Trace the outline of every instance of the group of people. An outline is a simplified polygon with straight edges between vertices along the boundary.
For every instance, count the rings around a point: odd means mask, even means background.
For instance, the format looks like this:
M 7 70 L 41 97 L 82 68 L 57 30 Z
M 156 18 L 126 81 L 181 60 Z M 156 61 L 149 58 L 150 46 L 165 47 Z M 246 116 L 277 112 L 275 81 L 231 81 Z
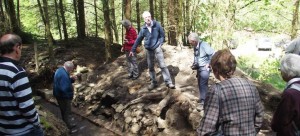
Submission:
M 263 122 L 264 109 L 257 89 L 253 83 L 247 79 L 236 77 L 233 76 L 237 66 L 237 62 L 233 54 L 227 49 L 220 50 L 216 52 L 211 48 L 207 42 L 200 40 L 198 34 L 193 32 L 188 37 L 188 41 L 194 48 L 194 61 L 191 68 L 197 71 L 197 75 L 199 90 L 199 103 L 204 106 L 204 115 L 197 130 L 198 135 L 255 135 L 259 132 Z M 26 72 L 18 63 L 21 57 L 22 41 L 18 35 L 12 34 L 4 34 L 0 40 L 0 50 L 1 54 L 0 61 L 0 135 L 44 136 L 39 117 L 32 98 L 32 92 Z M 128 19 L 121 22 L 126 29 L 125 39 L 121 51 L 125 51 L 128 64 L 128 79 L 136 80 L 139 76 L 136 54 L 137 47 L 144 38 L 144 46 L 146 50 L 147 60 L 151 82 L 147 89 L 152 90 L 158 86 L 154 65 L 155 57 L 159 65 L 166 86 L 172 89 L 176 89 L 164 60 L 164 56 L 161 47 L 164 41 L 164 32 L 159 22 L 151 19 L 151 15 L 147 10 L 142 14 L 145 22 L 138 35 Z M 280 69 L 283 80 L 288 83 L 282 95 L 282 99 L 275 112 L 272 120 L 271 127 L 278 135 L 291 136 L 296 135 L 300 127 L 300 64 L 296 62 L 300 60 L 300 56 L 295 54 L 286 54 L 281 61 Z M 53 93 L 57 101 L 61 111 L 62 119 L 70 130 L 76 126 L 71 120 L 71 103 L 74 93 L 72 84 L 78 77 L 69 75 L 75 67 L 72 61 L 66 61 L 63 66 L 57 69 L 54 76 Z M 208 80 L 211 71 L 220 82 L 216 83 L 208 89 Z
M 253 83 L 246 79 L 233 76 L 237 63 L 234 56 L 232 54 L 227 48 L 216 52 L 212 57 L 210 63 L 214 76 L 221 81 L 211 86 L 205 99 L 204 110 L 204 115 L 197 130 L 199 136 L 208 135 L 257 135 L 261 128 L 263 123 L 264 109 L 257 89 Z M 272 118 L 271 125 L 272 130 L 279 136 L 300 136 L 300 63 L 297 62 L 300 60 L 300 42 L 300 38 L 292 41 L 286 48 L 286 53 L 281 60 L 280 65 L 280 70 L 282 78 L 287 84 L 282 94 L 282 98 Z
M 168 88 L 175 89 L 175 85 L 173 83 L 168 69 L 167 66 L 164 61 L 164 57 L 163 52 L 161 46 L 163 45 L 165 36 L 163 29 L 159 22 L 152 20 L 150 12 L 146 11 L 142 14 L 145 24 L 142 26 L 138 35 L 136 31 L 132 26 L 130 21 L 126 19 L 121 22 L 123 26 L 124 26 L 126 30 L 124 43 L 122 49 L 121 47 L 121 51 L 125 51 L 128 65 L 128 71 L 129 75 L 128 76 L 129 78 L 134 80 L 138 78 L 139 76 L 139 72 L 137 62 L 137 55 L 136 50 L 138 46 L 144 38 L 144 46 L 146 50 L 147 61 L 151 83 L 148 87 L 149 91 L 157 87 L 158 85 L 156 78 L 156 73 L 154 67 L 154 61 L 156 57 L 156 59 L 161 70 L 162 75 L 165 83 Z
M 237 66 L 237 62 L 233 54 L 227 49 L 220 50 L 216 52 L 210 46 L 207 42 L 200 40 L 197 33 L 192 32 L 188 37 L 189 44 L 194 47 L 194 62 L 190 68 L 197 71 L 197 76 L 199 91 L 199 101 L 200 105 L 204 105 L 204 116 L 200 122 L 199 128 L 197 129 L 198 135 L 257 135 L 261 128 L 263 123 L 264 109 L 259 93 L 256 87 L 250 80 L 233 76 Z M 146 50 L 147 60 L 151 82 L 148 88 L 150 90 L 158 86 L 155 78 L 154 63 L 154 57 L 156 57 L 164 79 L 165 83 L 168 87 L 173 88 L 173 84 L 170 77 L 170 74 L 164 62 L 163 54 L 161 47 L 164 40 L 164 33 L 162 28 L 158 22 L 151 19 L 151 14 L 146 11 L 143 14 L 145 24 L 137 35 L 129 20 L 123 20 L 122 24 L 126 29 L 125 39 L 122 50 L 125 50 L 128 64 L 129 78 L 136 80 L 139 75 L 136 59 L 136 48 L 144 38 L 144 46 Z M 294 54 L 288 54 L 283 57 L 281 61 L 281 72 L 283 80 L 287 82 L 287 86 L 283 93 L 281 101 L 273 117 L 271 127 L 279 135 L 292 136 L 299 132 L 300 120 L 300 64 L 296 62 L 300 59 L 300 45 L 296 42 L 292 42 L 286 50 Z M 209 76 L 211 71 L 220 82 L 216 83 L 210 87 L 208 92 L 208 84 Z

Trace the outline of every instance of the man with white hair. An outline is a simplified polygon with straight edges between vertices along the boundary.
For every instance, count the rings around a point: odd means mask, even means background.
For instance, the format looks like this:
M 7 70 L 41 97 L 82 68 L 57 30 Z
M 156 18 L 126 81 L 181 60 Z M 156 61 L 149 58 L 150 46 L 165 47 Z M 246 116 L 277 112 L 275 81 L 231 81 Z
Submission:
M 273 131 L 277 132 L 277 136 L 295 136 L 298 129 L 298 136 L 300 133 L 300 66 L 299 59 L 300 61 L 300 56 L 295 54 L 287 54 L 282 58 L 281 63 L 280 69 L 282 78 L 287 84 L 283 92 L 281 100 L 273 116 L 272 122 L 271 123 L 271 127 Z
M 209 66 L 212 57 L 214 53 L 214 51 L 207 42 L 201 41 L 199 38 L 198 34 L 194 32 L 193 32 L 188 36 L 188 40 L 191 45 L 194 46 L 194 62 L 191 68 L 194 70 L 197 70 L 197 76 L 199 91 L 199 101 L 203 106 L 206 95 L 208 88 L 208 83 L 210 72 L 210 64 Z
M 74 133 L 78 131 L 76 129 L 72 129 L 75 127 L 75 124 L 72 124 L 70 120 L 71 120 L 71 103 L 73 98 L 74 92 L 74 90 L 72 84 L 73 83 L 75 82 L 76 76 L 72 77 L 71 78 L 70 74 L 74 69 L 74 65 L 72 61 L 66 61 L 64 64 L 64 66 L 57 69 L 54 76 L 53 91 L 53 95 L 54 95 L 56 99 L 58 104 L 61 111 L 61 115 L 63 120 L 67 126 L 70 130 L 70 133 Z
M 144 46 L 146 50 L 148 67 L 151 80 L 151 84 L 148 87 L 149 91 L 157 87 L 156 73 L 155 72 L 154 67 L 154 63 L 155 57 L 158 62 L 160 69 L 161 67 L 161 72 L 166 86 L 172 89 L 176 89 L 173 83 L 172 82 L 170 74 L 166 64 L 165 65 L 163 53 L 161 47 L 164 42 L 164 40 L 165 36 L 164 31 L 159 22 L 152 20 L 150 12 L 146 11 L 142 14 L 145 23 L 141 28 L 141 29 L 129 55 L 132 56 L 136 51 L 137 46 L 140 44 L 143 39 L 144 39 Z

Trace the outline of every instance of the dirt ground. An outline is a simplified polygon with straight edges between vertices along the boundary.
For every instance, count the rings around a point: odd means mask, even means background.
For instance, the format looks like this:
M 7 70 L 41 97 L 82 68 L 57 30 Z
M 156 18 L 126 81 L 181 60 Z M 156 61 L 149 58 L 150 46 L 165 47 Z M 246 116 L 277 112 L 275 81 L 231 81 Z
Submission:
M 58 42 L 54 49 L 55 63 L 50 65 L 41 65 L 43 66 L 50 67 L 50 70 L 44 72 L 39 75 L 33 72 L 35 68 L 33 59 L 34 55 L 33 45 L 25 45 L 24 48 L 23 56 L 21 61 L 24 66 L 29 73 L 30 78 L 34 89 L 47 88 L 51 89 L 52 81 L 52 75 L 54 71 L 58 66 L 62 65 L 64 61 L 69 60 L 75 60 L 79 65 L 84 66 L 93 71 L 94 71 L 93 75 L 98 75 L 111 76 L 109 75 L 105 75 L 106 70 L 102 70 L 104 65 L 117 61 L 120 66 L 111 67 L 113 69 L 117 69 L 121 66 L 124 67 L 126 63 L 124 61 L 124 55 L 120 52 L 121 46 L 119 45 L 112 45 L 112 58 L 111 62 L 105 63 L 105 51 L 103 39 L 94 38 L 90 38 L 85 40 L 70 40 L 69 42 L 70 48 L 63 48 L 66 43 Z M 163 48 L 165 52 L 165 59 L 176 86 L 176 88 L 184 88 L 187 86 L 193 86 L 192 90 L 195 96 L 198 96 L 197 84 L 196 79 L 194 76 L 195 74 L 189 67 L 192 63 L 193 55 L 192 50 L 187 47 L 177 47 L 166 45 L 164 45 Z M 278 91 L 270 85 L 259 82 L 252 80 L 256 84 L 261 96 L 261 98 L 265 106 L 266 112 L 264 124 L 260 135 L 274 135 L 270 128 L 270 120 L 278 102 L 280 101 L 279 97 L 280 95 Z M 141 72 L 141 80 L 145 79 L 142 85 L 147 87 L 149 79 L 147 70 L 145 62 L 141 62 L 140 63 Z M 47 45 L 39 45 L 39 51 L 42 52 L 47 50 Z M 248 78 L 243 72 L 237 71 L 235 75 Z M 139 61 L 142 61 L 145 54 L 141 53 L 138 55 Z M 58 132 L 53 132 L 47 130 L 46 133 L 48 135 L 56 134 Z M 47 119 L 49 122 L 57 120 L 55 119 Z M 100 132 L 98 130 L 94 130 L 95 134 Z M 60 128 L 62 126 L 56 125 L 55 128 Z M 162 83 L 162 79 L 159 79 L 160 83 Z M 121 54 L 122 59 L 118 58 Z M 52 123 L 55 124 L 62 124 L 64 123 Z M 124 68 L 124 74 L 126 71 Z M 56 129 L 51 129 L 54 131 Z M 47 108 L 47 106 L 43 108 Z M 93 132 L 93 130 L 89 131 Z

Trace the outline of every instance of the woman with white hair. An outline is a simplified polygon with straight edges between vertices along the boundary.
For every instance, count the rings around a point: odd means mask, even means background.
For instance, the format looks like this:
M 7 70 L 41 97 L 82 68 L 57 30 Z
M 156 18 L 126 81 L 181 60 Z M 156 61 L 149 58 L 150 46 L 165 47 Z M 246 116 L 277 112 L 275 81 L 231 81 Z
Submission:
M 282 58 L 281 63 L 280 69 L 282 78 L 287 83 L 286 87 L 283 92 L 281 101 L 280 102 L 273 116 L 272 122 L 271 125 L 273 131 L 277 132 L 277 136 L 295 136 L 298 129 L 298 136 L 300 133 L 299 134 L 300 124 L 300 66 L 299 59 L 300 61 L 300 56 L 295 54 L 287 54 Z
M 138 78 L 139 74 L 138 66 L 137 61 L 136 53 L 133 54 L 135 55 L 130 56 L 129 54 L 135 41 L 137 37 L 137 33 L 135 29 L 132 26 L 130 21 L 126 19 L 125 19 L 121 21 L 121 24 L 125 27 L 126 31 L 125 36 L 124 43 L 121 49 L 121 52 L 123 52 L 125 51 L 127 61 L 128 69 L 128 79 L 130 79 L 134 80 Z

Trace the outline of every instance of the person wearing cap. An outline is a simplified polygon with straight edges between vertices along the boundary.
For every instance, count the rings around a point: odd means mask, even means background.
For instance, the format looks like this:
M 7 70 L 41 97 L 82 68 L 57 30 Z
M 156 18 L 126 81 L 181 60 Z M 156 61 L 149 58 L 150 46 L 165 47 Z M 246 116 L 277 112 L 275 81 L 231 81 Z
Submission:
M 38 113 L 35 107 L 34 101 L 32 95 L 32 90 L 25 70 L 19 65 L 19 61 L 21 57 L 22 47 L 22 39 L 18 35 L 12 34 L 6 34 L 1 37 L 0 42 L 0 50 L 1 54 L 0 59 L 0 136 L 8 135 L 12 135 L 33 136 L 43 136 L 44 133 L 40 124 L 40 121 Z
M 168 88 L 175 89 L 175 85 L 172 82 L 170 74 L 166 64 L 165 65 L 163 52 L 161 46 L 163 45 L 165 36 L 164 31 L 162 27 L 158 21 L 152 20 L 150 12 L 146 11 L 144 11 L 142 15 L 144 19 L 145 24 L 142 26 L 137 38 L 131 50 L 129 56 L 133 56 L 136 51 L 137 46 L 140 44 L 143 39 L 144 39 L 144 46 L 146 50 L 147 60 L 151 82 L 152 83 L 148 86 L 148 90 L 151 90 L 157 87 L 156 73 L 154 67 L 154 61 L 156 57 L 156 59 L 161 69 L 161 72 L 165 83 Z
M 138 66 L 137 61 L 137 54 L 135 53 L 131 56 L 129 56 L 129 54 L 135 41 L 137 37 L 137 33 L 133 26 L 132 26 L 130 21 L 126 19 L 125 19 L 121 21 L 121 24 L 125 27 L 126 31 L 125 36 L 124 43 L 121 49 L 121 52 L 125 52 L 127 61 L 128 69 L 128 79 L 130 79 L 134 80 L 138 78 L 139 74 Z

